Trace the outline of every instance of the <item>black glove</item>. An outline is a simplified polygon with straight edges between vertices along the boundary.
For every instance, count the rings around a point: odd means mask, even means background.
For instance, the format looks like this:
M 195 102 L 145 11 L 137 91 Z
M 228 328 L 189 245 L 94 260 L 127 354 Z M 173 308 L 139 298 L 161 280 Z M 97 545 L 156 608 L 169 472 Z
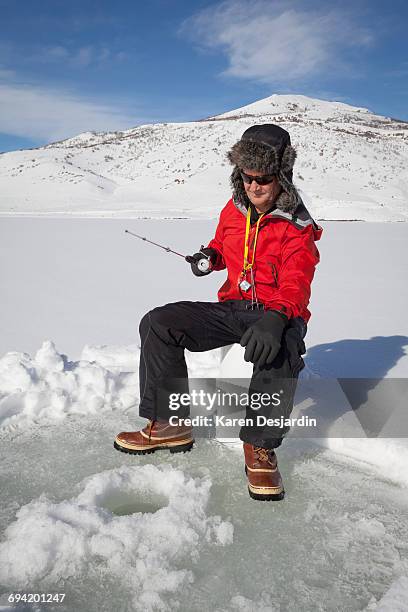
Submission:
M 217 251 L 214 249 L 201 247 L 201 251 L 196 253 L 192 255 L 186 255 L 185 260 L 191 264 L 191 268 L 194 275 L 198 276 L 202 276 L 207 275 L 211 272 L 215 263 L 217 259 Z M 206 271 L 202 268 L 205 268 L 207 264 L 208 261 L 208 268 Z
M 290 366 L 294 375 L 298 375 L 305 366 L 304 361 L 301 356 L 306 353 L 306 347 L 300 331 L 294 327 L 289 327 L 286 332 L 285 338 L 285 342 L 288 352 L 288 357 Z
M 286 316 L 275 311 L 266 311 L 258 321 L 246 330 L 242 337 L 240 342 L 241 346 L 246 347 L 244 359 L 253 363 L 260 367 L 272 364 L 280 349 L 282 336 L 288 320 Z

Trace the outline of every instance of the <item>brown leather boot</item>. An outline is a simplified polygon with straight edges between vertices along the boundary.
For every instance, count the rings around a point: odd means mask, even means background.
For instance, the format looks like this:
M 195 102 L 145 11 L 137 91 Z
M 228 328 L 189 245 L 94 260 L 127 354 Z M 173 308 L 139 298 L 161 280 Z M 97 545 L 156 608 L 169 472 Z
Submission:
M 132 432 L 122 432 L 117 435 L 113 446 L 118 450 L 126 453 L 135 454 L 145 454 L 152 453 L 160 449 L 169 449 L 171 453 L 191 451 L 194 441 L 192 434 L 192 427 L 170 425 L 167 421 L 157 420 L 150 420 L 147 426 L 140 431 Z
M 280 473 L 277 466 L 277 458 L 273 449 L 267 449 L 254 446 L 248 443 L 244 443 L 245 465 L 245 469 L 248 479 L 248 488 L 249 494 L 253 499 L 266 501 L 279 500 L 284 499 L 284 489 Z

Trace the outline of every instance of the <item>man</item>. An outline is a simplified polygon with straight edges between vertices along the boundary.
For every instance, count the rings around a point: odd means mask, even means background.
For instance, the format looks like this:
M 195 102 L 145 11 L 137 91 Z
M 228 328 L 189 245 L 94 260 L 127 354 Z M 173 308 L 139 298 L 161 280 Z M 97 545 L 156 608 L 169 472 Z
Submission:
M 320 239 L 322 230 L 310 216 L 292 182 L 295 154 L 288 132 L 276 125 L 264 124 L 248 128 L 227 155 L 234 168 L 231 177 L 233 196 L 222 211 L 215 235 L 206 248 L 187 258 L 195 275 L 202 276 L 216 270 L 228 269 L 228 278 L 218 292 L 218 302 L 177 302 L 154 309 L 145 315 L 140 323 L 141 345 L 140 368 L 140 415 L 150 420 L 142 431 L 119 433 L 115 441 L 115 448 L 124 452 L 143 454 L 167 447 L 172 453 L 191 450 L 194 441 L 191 427 L 181 424 L 170 424 L 165 405 L 171 392 L 188 392 L 188 381 L 184 350 L 204 351 L 239 342 L 245 349 L 245 360 L 254 364 L 249 393 L 251 399 L 255 392 L 278 393 L 280 399 L 278 409 L 272 402 L 260 411 L 265 418 L 290 417 L 298 375 L 304 365 L 301 355 L 305 353 L 304 339 L 310 314 L 307 308 L 310 296 L 310 288 L 319 254 L 314 242 Z M 253 499 L 278 500 L 284 498 L 284 490 L 275 452 L 289 428 L 279 426 L 259 425 L 250 402 L 247 408 L 247 424 L 240 431 L 240 438 L 243 442 L 249 493 Z M 180 416 L 188 415 L 188 408 Z

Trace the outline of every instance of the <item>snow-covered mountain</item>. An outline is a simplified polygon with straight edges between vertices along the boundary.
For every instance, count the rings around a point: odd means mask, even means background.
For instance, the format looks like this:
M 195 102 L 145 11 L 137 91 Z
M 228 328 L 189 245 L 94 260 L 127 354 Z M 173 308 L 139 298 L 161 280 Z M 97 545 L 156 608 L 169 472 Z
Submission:
M 405 221 L 408 217 L 408 123 L 373 114 L 367 109 L 354 107 L 343 103 L 318 100 L 299 95 L 273 95 L 242 108 L 196 122 L 145 125 L 121 132 L 96 133 L 88 132 L 41 148 L 0 154 L 0 212 L 10 214 L 64 214 L 159 218 L 168 217 L 207 218 L 215 217 L 230 196 L 229 177 L 231 169 L 225 154 L 246 128 L 256 123 L 277 123 L 289 131 L 298 153 L 294 177 L 295 183 L 302 192 L 306 203 L 316 219 L 356 219 L 378 221 Z

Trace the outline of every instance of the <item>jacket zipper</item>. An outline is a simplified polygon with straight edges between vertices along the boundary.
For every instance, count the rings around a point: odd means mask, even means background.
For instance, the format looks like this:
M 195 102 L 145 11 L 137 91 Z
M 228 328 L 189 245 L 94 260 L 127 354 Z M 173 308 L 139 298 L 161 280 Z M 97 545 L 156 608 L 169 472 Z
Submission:
M 275 264 L 271 263 L 271 269 L 275 284 L 275 287 L 278 288 L 278 275 L 277 270 Z M 250 230 L 250 238 L 249 242 L 250 248 L 251 250 L 253 248 L 254 238 L 254 232 L 255 228 L 253 225 Z M 259 232 L 261 230 L 262 224 L 262 220 L 259 228 Z M 249 252 L 248 255 L 249 257 Z

